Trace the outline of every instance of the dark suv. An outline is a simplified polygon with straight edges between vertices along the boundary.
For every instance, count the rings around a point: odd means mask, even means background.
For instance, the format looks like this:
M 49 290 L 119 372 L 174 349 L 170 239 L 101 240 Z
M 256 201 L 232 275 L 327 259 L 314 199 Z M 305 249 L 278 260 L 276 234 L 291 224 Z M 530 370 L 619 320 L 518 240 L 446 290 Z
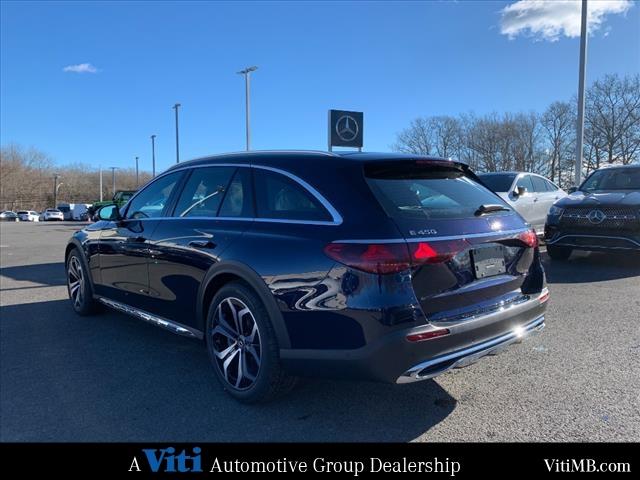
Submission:
M 595 171 L 576 189 L 568 196 L 555 203 L 550 209 L 545 228 L 545 235 L 548 253 L 552 259 L 567 259 L 574 250 L 618 252 L 640 251 L 640 165 L 628 165 L 603 168 Z
M 146 185 L 120 211 L 112 205 L 99 210 L 100 221 L 74 234 L 66 249 L 69 293 L 74 310 L 83 316 L 101 303 L 180 334 L 204 340 L 217 376 L 233 397 L 246 402 L 266 400 L 292 387 L 296 376 L 314 375 L 405 383 L 430 378 L 494 352 L 543 327 L 547 293 L 535 233 L 507 204 L 483 186 L 465 164 L 445 159 L 390 154 L 305 152 L 256 152 L 203 158 L 176 165 Z

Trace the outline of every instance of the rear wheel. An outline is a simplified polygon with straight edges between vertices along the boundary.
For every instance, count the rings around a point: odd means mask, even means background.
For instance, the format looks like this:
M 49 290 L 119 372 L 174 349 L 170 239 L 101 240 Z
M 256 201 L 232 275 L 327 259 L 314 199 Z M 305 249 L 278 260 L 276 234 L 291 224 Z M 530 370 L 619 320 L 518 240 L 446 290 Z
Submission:
M 278 344 L 268 312 L 257 295 L 243 283 L 233 282 L 220 289 L 213 299 L 209 311 L 206 330 L 206 341 L 208 353 L 217 376 L 225 389 L 237 400 L 247 403 L 266 402 L 291 390 L 295 383 L 295 378 L 286 374 L 281 367 Z
M 572 252 L 572 249 L 568 247 L 561 247 L 557 246 L 547 245 L 547 252 L 550 258 L 554 260 L 567 260 L 570 256 Z
M 67 280 L 68 292 L 74 311 L 80 315 L 88 315 L 94 312 L 97 304 L 93 298 L 93 294 L 90 282 L 80 254 L 77 249 L 73 249 L 69 255 L 67 261 Z

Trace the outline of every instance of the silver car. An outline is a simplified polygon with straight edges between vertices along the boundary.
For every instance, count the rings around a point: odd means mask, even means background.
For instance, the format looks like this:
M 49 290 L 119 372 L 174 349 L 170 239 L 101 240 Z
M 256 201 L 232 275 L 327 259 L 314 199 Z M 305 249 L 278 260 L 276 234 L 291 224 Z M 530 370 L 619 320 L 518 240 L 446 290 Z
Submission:
M 566 196 L 568 194 L 552 182 L 541 175 L 525 172 L 500 172 L 479 174 L 480 179 L 487 187 L 496 193 L 514 208 L 536 231 L 541 236 L 544 232 L 544 227 L 548 211 L 556 201 Z

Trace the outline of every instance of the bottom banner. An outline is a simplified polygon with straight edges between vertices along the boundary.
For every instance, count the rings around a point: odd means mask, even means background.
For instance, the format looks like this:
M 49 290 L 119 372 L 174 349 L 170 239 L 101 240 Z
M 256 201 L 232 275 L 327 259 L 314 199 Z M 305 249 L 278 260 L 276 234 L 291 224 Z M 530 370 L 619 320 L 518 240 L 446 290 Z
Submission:
M 638 444 L 421 444 L 212 444 L 204 443 L 182 444 L 116 444 L 5 444 L 1 446 L 4 469 L 20 464 L 22 473 L 65 474 L 75 472 L 117 475 L 128 473 L 140 475 L 185 474 L 242 474 L 246 475 L 273 474 L 313 475 L 334 474 L 359 478 L 370 475 L 393 475 L 402 474 L 440 476 L 467 478 L 481 474 L 520 473 L 538 475 L 564 473 L 630 473 L 635 471 Z

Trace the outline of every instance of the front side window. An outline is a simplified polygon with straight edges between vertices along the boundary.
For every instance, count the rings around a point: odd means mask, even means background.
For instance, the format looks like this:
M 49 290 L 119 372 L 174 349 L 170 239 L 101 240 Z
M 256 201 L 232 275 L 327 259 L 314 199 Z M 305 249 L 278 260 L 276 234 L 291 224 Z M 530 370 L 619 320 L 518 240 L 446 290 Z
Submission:
M 491 190 L 495 192 L 508 192 L 515 178 L 516 174 L 482 174 L 478 176 L 486 186 Z
M 547 182 L 543 178 L 533 175 L 531 177 L 535 193 L 536 192 L 546 192 L 547 190 Z
M 257 216 L 261 218 L 312 221 L 331 221 L 332 219 L 329 213 L 325 208 L 314 196 L 298 183 L 282 174 L 261 169 L 253 169 Z
M 175 187 L 183 174 L 182 172 L 175 172 L 162 176 L 153 182 L 132 199 L 127 209 L 126 216 L 127 219 L 135 219 L 154 218 L 162 216 L 166 206 Z
M 194 169 L 189 177 L 177 203 L 174 212 L 174 216 L 181 217 L 215 217 L 217 213 L 232 176 L 237 168 L 233 167 L 205 167 Z
M 520 177 L 519 177 L 516 184 L 516 188 L 519 187 L 523 187 L 525 188 L 527 192 L 533 192 L 534 190 L 532 182 L 531 177 L 530 175 L 524 175 Z

